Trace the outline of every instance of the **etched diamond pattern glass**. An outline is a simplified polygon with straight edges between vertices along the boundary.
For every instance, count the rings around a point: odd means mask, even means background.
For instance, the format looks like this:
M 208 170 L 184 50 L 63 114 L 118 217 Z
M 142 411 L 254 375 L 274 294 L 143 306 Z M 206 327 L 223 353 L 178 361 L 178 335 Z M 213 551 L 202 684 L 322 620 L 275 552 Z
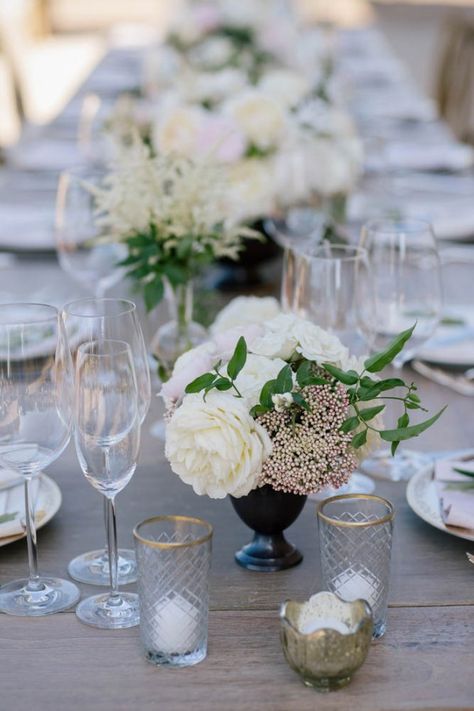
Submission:
M 371 605 L 374 617 L 374 637 L 379 638 L 385 633 L 389 586 L 393 523 L 393 506 L 387 501 L 376 496 L 346 495 L 333 497 L 322 502 L 318 511 L 322 575 L 324 588 L 349 601 L 364 599 Z
M 140 631 L 141 641 L 147 660 L 155 664 L 175 666 L 188 666 L 202 661 L 207 655 L 208 603 L 208 585 L 211 557 L 212 526 L 198 519 L 168 516 L 150 519 L 138 525 L 134 531 L 138 569 L 138 587 L 140 603 Z

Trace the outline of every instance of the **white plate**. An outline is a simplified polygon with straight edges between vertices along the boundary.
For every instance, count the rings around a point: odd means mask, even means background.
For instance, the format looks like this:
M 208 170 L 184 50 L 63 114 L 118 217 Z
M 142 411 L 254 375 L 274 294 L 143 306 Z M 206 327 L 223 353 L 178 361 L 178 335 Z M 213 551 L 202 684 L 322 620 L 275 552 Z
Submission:
M 439 499 L 436 493 L 435 484 L 432 478 L 432 469 L 422 471 L 413 476 L 407 485 L 406 494 L 407 501 L 412 510 L 427 523 L 444 532 L 462 539 L 474 541 L 474 532 L 469 529 L 465 529 L 451 526 L 446 526 L 442 519 L 439 504 Z
M 36 498 L 35 507 L 37 519 L 36 526 L 37 530 L 49 522 L 61 507 L 62 497 L 58 484 L 45 474 L 41 474 L 38 478 L 38 490 Z M 5 491 L 0 492 L 0 496 L 2 500 L 8 495 L 10 497 L 17 497 L 22 494 L 24 484 L 22 483 L 17 486 Z M 0 538 L 0 547 L 19 540 L 25 537 L 26 533 L 8 537 Z M 8 504 L 5 498 L 3 505 Z M 24 508 L 20 509 L 23 513 Z M 0 513 L 4 513 L 3 509 Z

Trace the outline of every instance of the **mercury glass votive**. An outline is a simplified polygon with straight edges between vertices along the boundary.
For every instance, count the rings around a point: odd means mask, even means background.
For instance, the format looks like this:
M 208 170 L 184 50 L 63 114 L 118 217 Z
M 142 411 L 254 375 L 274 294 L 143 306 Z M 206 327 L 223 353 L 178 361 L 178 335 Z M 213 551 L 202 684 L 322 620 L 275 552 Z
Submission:
M 134 534 L 138 571 L 138 585 L 140 612 L 140 639 L 147 660 L 157 665 L 180 667 L 190 666 L 203 660 L 207 653 L 208 611 L 208 585 L 211 560 L 212 526 L 201 519 L 179 516 L 158 516 L 144 521 L 135 527 Z
M 363 599 L 367 601 L 372 609 L 374 620 L 374 638 L 379 638 L 385 634 L 389 587 L 394 510 L 390 502 L 378 496 L 358 494 L 349 494 L 331 497 L 321 502 L 317 510 L 320 538 L 321 563 L 323 582 L 323 586 L 348 601 Z
M 281 625 L 281 642 L 286 659 L 290 667 L 300 674 L 305 684 L 322 692 L 335 690 L 348 684 L 354 673 L 365 661 L 372 637 L 373 622 L 370 607 L 363 599 L 347 603 L 333 593 L 321 592 L 314 595 L 307 601 L 302 603 L 287 600 L 281 607 L 280 613 Z

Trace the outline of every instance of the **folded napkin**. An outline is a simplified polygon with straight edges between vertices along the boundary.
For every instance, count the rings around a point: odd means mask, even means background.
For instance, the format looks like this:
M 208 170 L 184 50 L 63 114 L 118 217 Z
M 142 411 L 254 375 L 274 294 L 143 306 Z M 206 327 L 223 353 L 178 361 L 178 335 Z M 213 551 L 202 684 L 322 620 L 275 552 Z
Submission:
M 22 535 L 25 533 L 24 519 L 24 495 L 23 478 L 18 479 L 18 474 L 9 470 L 1 469 L 0 472 L 0 539 Z M 35 507 L 40 487 L 40 478 L 38 477 L 31 483 L 32 498 Z M 44 516 L 44 510 L 37 510 L 35 513 L 35 520 L 38 524 Z
M 446 525 L 474 530 L 474 458 L 454 460 L 440 460 L 435 463 L 434 478 L 440 505 L 441 516 Z M 456 470 L 461 470 L 470 472 L 472 476 L 465 475 Z

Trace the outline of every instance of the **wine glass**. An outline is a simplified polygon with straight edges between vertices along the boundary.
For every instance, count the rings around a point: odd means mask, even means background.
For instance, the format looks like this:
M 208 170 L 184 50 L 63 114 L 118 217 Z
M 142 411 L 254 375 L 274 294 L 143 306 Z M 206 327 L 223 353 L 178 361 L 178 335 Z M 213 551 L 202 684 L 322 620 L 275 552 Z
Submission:
M 414 332 L 403 351 L 393 361 L 394 368 L 399 371 L 404 364 L 413 358 L 420 347 L 431 337 L 438 325 L 441 316 L 442 296 L 440 262 L 435 236 L 429 222 L 417 219 L 381 219 L 371 221 L 363 227 L 360 244 L 368 250 L 374 289 L 374 321 L 367 336 L 374 350 L 383 349 L 399 333 L 416 324 Z M 426 455 L 403 449 L 392 458 L 389 450 L 383 449 L 362 463 L 364 471 L 376 476 L 393 480 L 408 479 L 421 469 L 429 465 L 430 461 Z
M 124 299 L 102 298 L 83 298 L 69 303 L 63 309 L 63 315 L 71 351 L 74 358 L 81 344 L 112 339 L 125 341 L 130 346 L 138 388 L 138 407 L 140 423 L 144 421 L 149 408 L 151 397 L 151 388 L 148 355 L 141 327 L 138 319 L 136 305 L 131 301 Z M 106 549 L 92 551 L 79 555 L 69 563 L 68 571 L 72 578 L 81 582 L 97 585 L 109 585 L 109 557 Z M 119 583 L 123 585 L 136 581 L 136 563 L 134 550 L 129 549 L 119 549 L 118 568 Z M 106 531 L 108 530 L 107 513 L 107 505 L 104 501 L 104 516 Z
M 111 288 L 123 278 L 124 270 L 117 265 L 128 255 L 126 245 L 104 241 L 108 235 L 97 219 L 98 215 L 93 192 L 94 188 L 102 185 L 106 175 L 104 171 L 90 167 L 83 167 L 61 173 L 58 185 L 56 204 L 55 237 L 58 260 L 62 269 L 78 283 L 97 297 L 101 297 Z
M 103 339 L 84 343 L 79 346 L 76 359 L 75 396 L 75 423 L 74 438 L 80 466 L 87 480 L 106 497 L 107 508 L 109 569 L 111 592 L 90 597 L 82 601 L 75 610 L 80 621 L 95 627 L 110 629 L 131 627 L 139 624 L 138 595 L 134 593 L 120 593 L 118 585 L 118 560 L 115 503 L 115 497 L 129 482 L 135 470 L 138 457 L 140 437 L 140 420 L 138 402 L 138 392 L 132 353 L 129 344 L 123 341 Z
M 8 583 L 0 588 L 0 610 L 13 615 L 28 616 L 41 616 L 69 608 L 79 600 L 79 590 L 73 583 L 55 577 L 39 575 L 37 565 L 37 543 L 31 482 L 41 471 L 58 458 L 68 444 L 71 432 L 73 403 L 72 366 L 62 319 L 54 307 L 41 304 L 23 303 L 0 305 L 0 463 L 7 468 L 15 470 L 24 477 L 25 497 L 25 525 L 28 545 L 29 577 Z
M 315 323 L 322 328 L 338 337 L 351 354 L 361 356 L 366 352 L 365 337 L 366 324 L 372 323 L 371 308 L 373 302 L 372 283 L 367 252 L 364 248 L 325 242 L 320 245 L 306 250 L 300 260 L 298 283 L 294 308 L 297 314 Z M 336 490 L 324 490 L 311 497 L 319 499 L 335 493 L 371 493 L 376 485 L 368 476 L 354 471 L 348 484 Z

